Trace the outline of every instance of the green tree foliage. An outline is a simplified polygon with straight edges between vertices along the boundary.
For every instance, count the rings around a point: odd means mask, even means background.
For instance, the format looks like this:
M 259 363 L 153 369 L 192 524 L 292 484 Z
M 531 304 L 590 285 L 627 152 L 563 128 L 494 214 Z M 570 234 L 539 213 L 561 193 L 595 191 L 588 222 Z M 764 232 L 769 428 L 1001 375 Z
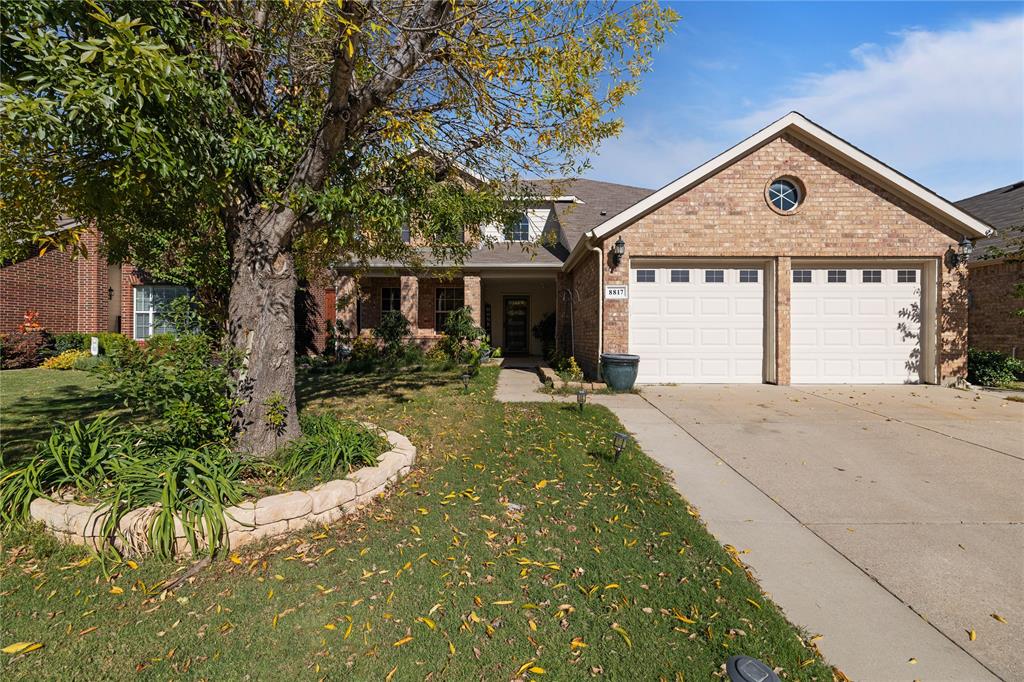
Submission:
M 528 3 L 428 1 L 270 0 L 197 2 L 108 0 L 56 3 L 44 0 L 0 4 L 3 47 L 0 63 L 0 222 L 4 257 L 29 243 L 39 248 L 76 245 L 76 232 L 51 233 L 58 214 L 95 222 L 114 252 L 146 264 L 155 262 L 228 291 L 227 332 L 247 360 L 241 372 L 240 446 L 264 455 L 274 440 L 262 413 L 269 395 L 282 395 L 287 413 L 284 438 L 299 435 L 294 398 L 294 294 L 300 274 L 334 262 L 364 263 L 374 257 L 421 264 L 427 259 L 460 263 L 486 223 L 510 221 L 508 196 L 524 194 L 510 186 L 522 175 L 573 174 L 584 168 L 588 152 L 622 127 L 614 112 L 635 89 L 676 15 L 649 0 L 620 7 L 609 3 L 551 0 Z M 421 250 L 401 241 L 402 225 L 407 226 Z

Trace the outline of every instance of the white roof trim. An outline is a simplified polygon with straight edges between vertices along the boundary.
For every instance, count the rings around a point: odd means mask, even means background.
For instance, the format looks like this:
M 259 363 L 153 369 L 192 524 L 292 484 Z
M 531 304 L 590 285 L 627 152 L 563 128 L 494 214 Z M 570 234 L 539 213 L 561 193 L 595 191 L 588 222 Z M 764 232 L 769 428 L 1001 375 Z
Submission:
M 788 132 L 842 161 L 851 167 L 883 182 L 903 197 L 923 210 L 940 218 L 952 228 L 971 238 L 983 238 L 991 232 L 990 226 L 975 218 L 940 196 L 860 150 L 796 112 L 791 112 L 765 128 L 604 222 L 586 233 L 577 246 L 588 240 L 600 240 L 624 228 L 678 195 L 702 182 L 726 166 L 782 134 Z M 566 262 L 567 268 L 574 260 L 575 251 Z

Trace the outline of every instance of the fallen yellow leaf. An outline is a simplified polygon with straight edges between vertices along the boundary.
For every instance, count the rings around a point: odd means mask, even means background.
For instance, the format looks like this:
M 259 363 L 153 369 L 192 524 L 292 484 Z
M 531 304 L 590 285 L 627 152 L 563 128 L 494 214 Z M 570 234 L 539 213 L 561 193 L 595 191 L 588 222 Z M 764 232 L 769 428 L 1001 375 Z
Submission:
M 993 614 L 990 614 L 992 618 L 1003 624 L 1007 624 L 1007 621 L 1000 615 L 996 613 L 991 613 Z
M 239 566 L 242 562 L 240 558 L 237 553 L 232 553 L 229 558 L 231 562 Z
M 109 592 L 112 594 L 117 594 L 115 595 L 123 594 L 124 592 L 123 588 L 120 587 L 115 585 L 110 588 Z
M 629 648 L 631 649 L 632 647 L 631 639 L 625 629 L 621 627 L 618 623 L 614 623 L 611 625 L 611 629 L 619 634 L 623 639 Z
M 324 626 L 324 629 L 331 630 L 333 630 L 332 631 L 336 629 L 336 625 L 333 623 L 329 623 Z
M 407 635 L 407 636 L 400 639 L 393 643 L 393 647 L 399 647 L 404 645 L 410 642 L 414 639 L 411 635 Z
M 11 655 L 23 654 L 42 648 L 44 644 L 36 642 L 18 642 L 7 646 L 2 649 L 3 653 Z
M 976 633 L 974 629 L 971 629 L 967 631 L 968 636 L 970 641 L 975 641 L 976 639 Z

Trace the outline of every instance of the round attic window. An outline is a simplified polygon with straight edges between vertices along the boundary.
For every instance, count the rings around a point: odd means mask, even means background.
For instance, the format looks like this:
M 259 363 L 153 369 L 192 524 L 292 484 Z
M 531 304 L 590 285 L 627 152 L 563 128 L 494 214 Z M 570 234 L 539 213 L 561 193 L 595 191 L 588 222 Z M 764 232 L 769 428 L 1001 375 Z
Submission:
M 790 213 L 796 210 L 803 198 L 803 193 L 797 183 L 793 180 L 789 178 L 778 178 L 770 183 L 766 193 L 768 202 L 778 211 L 784 213 Z

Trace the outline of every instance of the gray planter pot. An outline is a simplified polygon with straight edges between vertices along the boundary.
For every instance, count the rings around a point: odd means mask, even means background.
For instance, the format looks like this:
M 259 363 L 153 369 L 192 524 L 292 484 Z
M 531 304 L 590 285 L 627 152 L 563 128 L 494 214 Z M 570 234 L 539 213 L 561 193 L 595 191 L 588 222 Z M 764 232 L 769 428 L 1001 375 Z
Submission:
M 638 373 L 639 356 L 628 354 L 616 354 L 608 353 L 601 355 L 601 365 L 602 377 L 607 385 L 614 391 L 629 391 L 633 389 Z

